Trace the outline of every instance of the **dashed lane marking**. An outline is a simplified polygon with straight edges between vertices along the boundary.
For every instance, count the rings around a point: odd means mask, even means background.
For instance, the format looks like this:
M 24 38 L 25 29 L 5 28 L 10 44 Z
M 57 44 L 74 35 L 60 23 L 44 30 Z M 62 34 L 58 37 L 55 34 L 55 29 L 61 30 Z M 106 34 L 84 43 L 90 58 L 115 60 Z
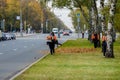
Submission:
M 17 51 L 17 49 L 13 49 L 13 51 Z
M 3 53 L 0 53 L 1 56 Z
M 27 48 L 27 46 L 24 46 L 24 48 Z

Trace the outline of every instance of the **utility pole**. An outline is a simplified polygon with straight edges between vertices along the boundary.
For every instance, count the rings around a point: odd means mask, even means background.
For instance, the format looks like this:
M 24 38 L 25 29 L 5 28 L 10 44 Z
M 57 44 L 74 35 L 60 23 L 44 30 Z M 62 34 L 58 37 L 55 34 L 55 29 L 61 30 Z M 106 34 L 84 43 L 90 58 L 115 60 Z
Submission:
M 23 36 L 23 32 L 22 31 L 23 27 L 22 20 L 22 0 L 20 0 L 20 33 L 22 38 Z
M 46 34 L 48 30 L 48 19 L 46 19 Z
M 77 13 L 77 20 L 78 26 L 77 24 L 78 32 L 78 38 L 80 38 L 80 13 Z

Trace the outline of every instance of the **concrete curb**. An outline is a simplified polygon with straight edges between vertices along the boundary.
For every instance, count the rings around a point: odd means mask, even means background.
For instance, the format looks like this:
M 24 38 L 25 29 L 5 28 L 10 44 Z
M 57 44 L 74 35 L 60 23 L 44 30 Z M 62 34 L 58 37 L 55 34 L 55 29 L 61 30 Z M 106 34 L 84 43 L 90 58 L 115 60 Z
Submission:
M 9 79 L 9 80 L 13 80 L 18 76 L 24 72 L 32 66 L 41 60 L 49 54 L 50 53 L 46 53 L 45 55 L 40 58 L 36 61 L 29 65 L 25 68 L 19 72 Z

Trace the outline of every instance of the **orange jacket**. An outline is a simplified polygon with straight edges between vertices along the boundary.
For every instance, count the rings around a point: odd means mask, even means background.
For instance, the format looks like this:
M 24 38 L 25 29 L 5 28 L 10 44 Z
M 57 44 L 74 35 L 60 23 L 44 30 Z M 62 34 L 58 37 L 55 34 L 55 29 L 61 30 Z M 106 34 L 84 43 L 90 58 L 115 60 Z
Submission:
M 53 38 L 50 36 L 51 35 L 47 36 L 47 38 L 45 39 L 50 40 Z
M 91 37 L 92 40 L 96 38 L 95 37 L 93 33 Z
M 107 37 L 106 36 L 102 36 L 102 41 L 106 41 L 107 39 Z
M 55 37 L 54 35 L 53 38 L 56 42 L 57 38 L 56 35 Z
M 57 37 L 55 36 L 49 36 L 51 35 L 47 36 L 47 40 L 53 40 L 51 39 L 57 40 Z
M 93 33 L 91 37 L 92 40 L 96 38 L 95 37 Z M 99 41 L 99 35 L 97 33 L 97 38 Z

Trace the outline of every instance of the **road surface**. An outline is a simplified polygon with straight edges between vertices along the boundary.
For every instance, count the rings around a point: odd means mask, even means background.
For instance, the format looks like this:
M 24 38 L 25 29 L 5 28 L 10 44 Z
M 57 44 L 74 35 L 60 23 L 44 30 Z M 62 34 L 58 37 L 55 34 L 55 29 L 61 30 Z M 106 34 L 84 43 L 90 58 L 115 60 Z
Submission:
M 4 41 L 0 42 L 0 80 L 8 80 L 17 73 L 25 68 L 37 60 L 45 55 L 46 55 L 46 51 L 49 51 L 49 48 L 46 44 L 46 36 L 49 34 L 34 34 L 33 36 L 23 37 L 22 38 L 20 37 L 15 40 Z M 60 39 L 59 37 L 59 42 L 63 43 L 64 42 L 69 39 L 73 39 L 77 38 L 77 35 L 75 34 L 73 34 L 69 36 L 62 36 L 62 34 Z

